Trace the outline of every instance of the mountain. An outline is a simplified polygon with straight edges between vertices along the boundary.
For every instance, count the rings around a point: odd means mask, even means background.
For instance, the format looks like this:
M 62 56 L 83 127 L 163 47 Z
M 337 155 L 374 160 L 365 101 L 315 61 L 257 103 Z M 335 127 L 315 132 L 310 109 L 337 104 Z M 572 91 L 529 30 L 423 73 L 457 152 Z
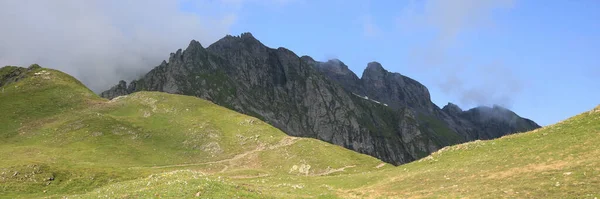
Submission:
M 191 192 L 185 198 L 202 191 L 202 198 L 271 198 L 270 194 L 260 194 L 256 188 L 242 188 L 219 177 L 225 175 L 231 178 L 251 179 L 269 176 L 278 176 L 284 180 L 349 173 L 367 172 L 377 166 L 390 166 L 375 158 L 315 139 L 291 137 L 256 118 L 244 115 L 195 97 L 169 94 L 161 92 L 139 92 L 110 100 L 99 97 L 73 77 L 56 70 L 44 68 L 35 65 L 29 68 L 7 67 L 0 69 L 0 111 L 0 122 L 0 198 L 62 198 L 69 193 L 68 198 L 127 197 L 124 195 L 98 194 L 94 189 L 102 187 L 112 189 L 126 189 L 130 196 L 136 198 L 158 197 L 155 193 L 161 193 L 160 197 L 176 197 L 169 194 L 182 194 L 175 187 Z M 131 180 L 142 180 L 144 185 L 134 183 L 137 189 L 152 192 L 147 195 L 134 192 Z M 286 185 L 272 190 L 292 188 Z M 95 196 L 76 196 L 87 193 Z M 280 198 L 286 195 L 276 194 Z
M 286 132 L 288 135 L 315 138 L 373 156 L 396 165 L 413 161 L 425 156 L 445 146 L 476 139 L 488 139 L 511 133 L 520 132 L 538 128 L 537 124 L 520 122 L 521 118 L 517 118 L 520 124 L 532 124 L 529 126 L 517 125 L 513 128 L 479 128 L 478 124 L 464 118 L 463 114 L 449 115 L 431 103 L 427 89 L 416 81 L 395 73 L 389 73 L 377 62 L 370 63 L 360 80 L 339 60 L 320 63 L 307 56 L 299 57 L 291 51 L 282 47 L 275 49 L 267 47 L 248 32 L 237 36 L 226 36 L 205 49 L 198 41 L 192 41 L 184 51 L 180 49 L 170 55 L 168 62 L 164 61 L 142 77 L 127 84 L 123 81 L 109 90 L 103 92 L 101 96 L 109 99 L 139 91 L 156 91 L 195 96 L 242 113 L 256 117 Z M 505 125 L 505 121 L 494 124 Z
M 331 80 L 337 83 L 348 91 L 384 104 L 396 110 L 401 110 L 406 107 L 418 116 L 420 126 L 437 126 L 455 132 L 460 135 L 459 141 L 497 138 L 504 135 L 516 132 L 522 132 L 532 130 L 540 127 L 539 125 L 528 119 L 520 117 L 512 111 L 496 105 L 492 107 L 487 107 L 483 106 L 464 111 L 454 104 L 450 103 L 441 109 L 431 102 L 429 93 L 427 88 L 415 80 L 397 73 L 392 73 L 384 69 L 380 63 L 374 62 L 369 63 L 363 73 L 360 79 L 342 62 L 338 60 L 334 60 L 326 62 L 315 62 L 316 68 Z
M 74 78 L 59 71 L 33 65 L 29 68 L 13 67 L 0 68 L 0 122 L 0 198 L 449 198 L 599 198 L 600 174 L 600 153 L 595 144 L 600 142 L 600 106 L 556 124 L 530 131 L 485 141 L 476 141 L 445 147 L 417 161 L 398 166 L 387 164 L 372 157 L 315 139 L 292 137 L 256 118 L 238 113 L 197 97 L 142 91 L 109 100 L 99 97 Z M 488 112 L 498 113 L 481 118 L 482 121 L 505 115 L 508 110 L 498 107 L 483 107 L 463 112 L 451 105 L 445 109 L 469 117 L 477 117 Z

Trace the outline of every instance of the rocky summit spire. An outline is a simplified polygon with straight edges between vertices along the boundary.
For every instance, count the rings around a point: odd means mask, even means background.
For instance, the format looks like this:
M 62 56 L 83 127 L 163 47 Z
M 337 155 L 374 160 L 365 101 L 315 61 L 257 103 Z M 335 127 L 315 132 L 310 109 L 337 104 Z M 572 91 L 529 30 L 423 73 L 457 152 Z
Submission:
M 367 63 L 367 68 L 364 70 L 371 71 L 377 71 L 384 72 L 386 71 L 380 63 L 375 61 L 374 61 Z
M 267 47 L 254 37 L 251 33 L 247 32 L 248 33 L 243 33 L 239 36 L 234 36 L 228 35 L 219 40 L 208 47 L 207 50 L 220 54 L 227 53 L 235 51 L 242 51 L 240 50 L 247 51 L 253 53 L 262 53 L 266 52 Z
M 449 102 L 449 103 L 441 109 L 449 114 L 454 115 L 458 115 L 464 111 L 457 105 Z
M 318 65 L 318 66 L 323 69 L 337 74 L 350 75 L 356 76 L 353 72 L 349 70 L 348 66 L 346 65 L 341 61 L 337 59 L 332 59 Z
M 343 62 L 337 59 L 332 59 L 325 62 L 321 62 L 316 65 L 317 70 L 329 78 L 339 83 L 343 87 L 347 90 L 356 94 L 364 95 L 362 89 L 360 85 L 360 79 L 356 75 L 356 74 L 351 71 Z
M 363 72 L 362 78 L 360 79 L 368 79 L 375 80 L 382 79 L 387 72 L 379 62 L 374 62 L 369 62 L 366 68 Z
M 249 40 L 258 40 L 252 35 L 253 34 L 249 32 L 245 32 L 240 35 L 240 36 L 242 39 Z
M 186 51 L 199 50 L 204 50 L 204 48 L 201 43 L 195 40 L 191 40 L 187 48 L 186 47 Z

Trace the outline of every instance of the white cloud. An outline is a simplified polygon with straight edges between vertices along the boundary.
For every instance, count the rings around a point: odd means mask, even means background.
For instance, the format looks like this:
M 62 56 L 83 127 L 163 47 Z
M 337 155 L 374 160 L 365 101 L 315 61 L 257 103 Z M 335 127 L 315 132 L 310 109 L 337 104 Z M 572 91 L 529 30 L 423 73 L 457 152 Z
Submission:
M 489 17 L 495 9 L 502 8 L 507 8 L 513 6 L 513 0 L 455 0 L 451 1 L 443 0 L 429 0 L 425 5 L 425 21 L 431 25 L 439 29 L 441 36 L 443 40 L 450 39 L 455 39 L 458 34 L 467 29 L 481 26 L 492 22 L 489 22 Z
M 33 63 L 38 63 L 43 66 L 58 69 L 75 76 L 95 91 L 106 89 L 121 79 L 129 80 L 159 64 L 161 60 L 168 58 L 168 54 L 179 48 L 185 48 L 191 39 L 196 39 L 206 46 L 228 33 L 230 27 L 235 21 L 235 13 L 219 13 L 208 15 L 199 15 L 220 5 L 215 4 L 203 7 L 196 12 L 183 12 L 180 6 L 183 1 L 161 0 L 146 1 L 142 0 L 64 0 L 56 1 L 34 0 L 21 0 L 17 1 L 0 1 L 0 44 L 0 65 L 17 65 L 26 66 Z
M 361 20 L 363 27 L 363 34 L 367 37 L 372 38 L 376 37 L 381 36 L 382 32 L 382 31 L 374 21 L 371 15 L 364 15 Z
M 238 9 L 240 9 L 246 4 L 257 4 L 270 7 L 273 8 L 280 8 L 284 6 L 286 6 L 293 3 L 302 3 L 305 1 L 303 0 L 219 0 L 220 2 L 225 4 L 229 6 L 232 6 Z
M 514 4 L 514 0 L 430 0 L 422 1 L 411 0 L 407 4 L 401 11 L 400 17 L 397 19 L 402 30 L 406 31 L 417 30 L 425 28 L 431 28 L 438 32 L 440 42 L 450 42 L 455 39 L 462 32 L 470 29 L 488 25 L 492 23 L 489 18 L 496 9 L 503 8 L 511 8 Z
M 418 46 L 413 46 L 411 57 L 416 65 L 424 66 L 419 68 L 431 71 L 437 71 L 439 76 L 437 84 L 442 92 L 452 95 L 457 95 L 463 106 L 498 104 L 505 106 L 510 106 L 513 96 L 522 91 L 522 82 L 513 72 L 510 68 L 499 62 L 503 58 L 496 58 L 487 64 L 475 63 L 470 59 L 470 52 L 455 51 L 461 47 L 458 38 L 464 32 L 488 27 L 493 24 L 491 17 L 497 9 L 505 9 L 514 6 L 514 0 L 431 0 L 421 1 L 411 0 L 401 11 L 398 21 L 399 28 L 402 32 L 409 33 L 433 32 L 433 38 L 421 38 L 426 42 Z

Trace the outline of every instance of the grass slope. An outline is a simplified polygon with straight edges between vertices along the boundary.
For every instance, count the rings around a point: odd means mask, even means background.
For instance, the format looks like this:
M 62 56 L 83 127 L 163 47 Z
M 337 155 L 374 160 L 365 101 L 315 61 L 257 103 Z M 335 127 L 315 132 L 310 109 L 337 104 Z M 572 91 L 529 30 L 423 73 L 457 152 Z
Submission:
M 593 198 L 600 197 L 600 150 L 597 146 L 600 141 L 600 106 L 594 110 L 578 115 L 560 123 L 525 133 L 506 136 L 498 139 L 486 141 L 477 141 L 445 148 L 419 161 L 404 165 L 391 170 L 380 172 L 392 177 L 370 185 L 349 191 L 348 194 L 369 194 L 379 197 L 401 197 L 490 198 Z
M 600 107 L 557 124 L 526 133 L 512 135 L 493 140 L 472 142 L 445 148 L 419 161 L 395 167 L 368 156 L 313 139 L 291 137 L 255 118 L 240 114 L 198 98 L 152 92 L 139 92 L 109 101 L 98 97 L 74 78 L 58 71 L 41 68 L 25 69 L 25 77 L 0 87 L 0 137 L 0 198 L 159 198 L 441 198 L 600 198 L 600 150 L 596 145 L 600 140 Z M 12 67 L 0 69 L 0 78 L 19 68 Z
M 109 101 L 98 97 L 72 77 L 55 70 L 39 68 L 28 71 L 20 81 L 5 85 L 1 88 L 0 99 L 1 120 L 4 125 L 0 131 L 0 197 L 58 197 L 69 195 L 95 198 L 108 190 L 117 197 L 129 195 L 143 197 L 151 195 L 181 197 L 189 196 L 218 197 L 236 196 L 265 198 L 262 188 L 234 185 L 227 179 L 248 179 L 272 176 L 311 176 L 334 175 L 338 173 L 368 171 L 382 162 L 377 159 L 317 140 L 291 137 L 255 118 L 243 115 L 198 98 L 154 92 L 141 92 Z M 192 186 L 188 188 L 177 186 L 167 189 L 161 188 L 184 180 Z M 150 181 L 154 182 L 148 187 Z

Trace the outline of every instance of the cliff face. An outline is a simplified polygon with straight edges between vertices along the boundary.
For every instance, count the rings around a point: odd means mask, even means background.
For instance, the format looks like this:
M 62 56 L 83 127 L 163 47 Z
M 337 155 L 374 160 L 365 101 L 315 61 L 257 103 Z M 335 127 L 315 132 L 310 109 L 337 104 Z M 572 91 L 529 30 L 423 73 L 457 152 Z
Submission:
M 317 63 L 318 70 L 331 80 L 337 83 L 348 91 L 365 97 L 371 100 L 387 105 L 391 108 L 398 111 L 405 108 L 417 115 L 419 126 L 436 135 L 445 135 L 436 137 L 440 145 L 450 144 L 480 139 L 490 139 L 517 132 L 524 132 L 541 127 L 529 119 L 522 118 L 510 110 L 498 106 L 490 107 L 478 107 L 464 111 L 454 104 L 450 103 L 441 109 L 431 102 L 428 90 L 425 86 L 410 78 L 397 73 L 391 73 L 384 69 L 381 64 L 374 62 L 368 64 L 360 79 L 341 62 L 327 62 Z
M 454 130 L 448 124 L 457 118 L 467 117 L 462 112 L 456 115 L 448 114 L 431 103 L 427 89 L 416 81 L 398 74 L 386 72 L 378 63 L 370 63 L 361 80 L 338 60 L 320 63 L 307 56 L 299 57 L 291 51 L 284 48 L 272 49 L 262 44 L 249 33 L 245 33 L 240 36 L 227 36 L 206 48 L 196 41 L 192 41 L 186 49 L 172 53 L 168 61 L 164 61 L 141 78 L 133 81 L 128 86 L 124 81 L 100 95 L 108 99 L 138 91 L 157 91 L 196 96 L 243 113 L 257 117 L 284 131 L 289 135 L 316 138 L 376 157 L 394 164 L 406 163 L 425 156 L 444 146 L 473 139 L 463 132 Z

